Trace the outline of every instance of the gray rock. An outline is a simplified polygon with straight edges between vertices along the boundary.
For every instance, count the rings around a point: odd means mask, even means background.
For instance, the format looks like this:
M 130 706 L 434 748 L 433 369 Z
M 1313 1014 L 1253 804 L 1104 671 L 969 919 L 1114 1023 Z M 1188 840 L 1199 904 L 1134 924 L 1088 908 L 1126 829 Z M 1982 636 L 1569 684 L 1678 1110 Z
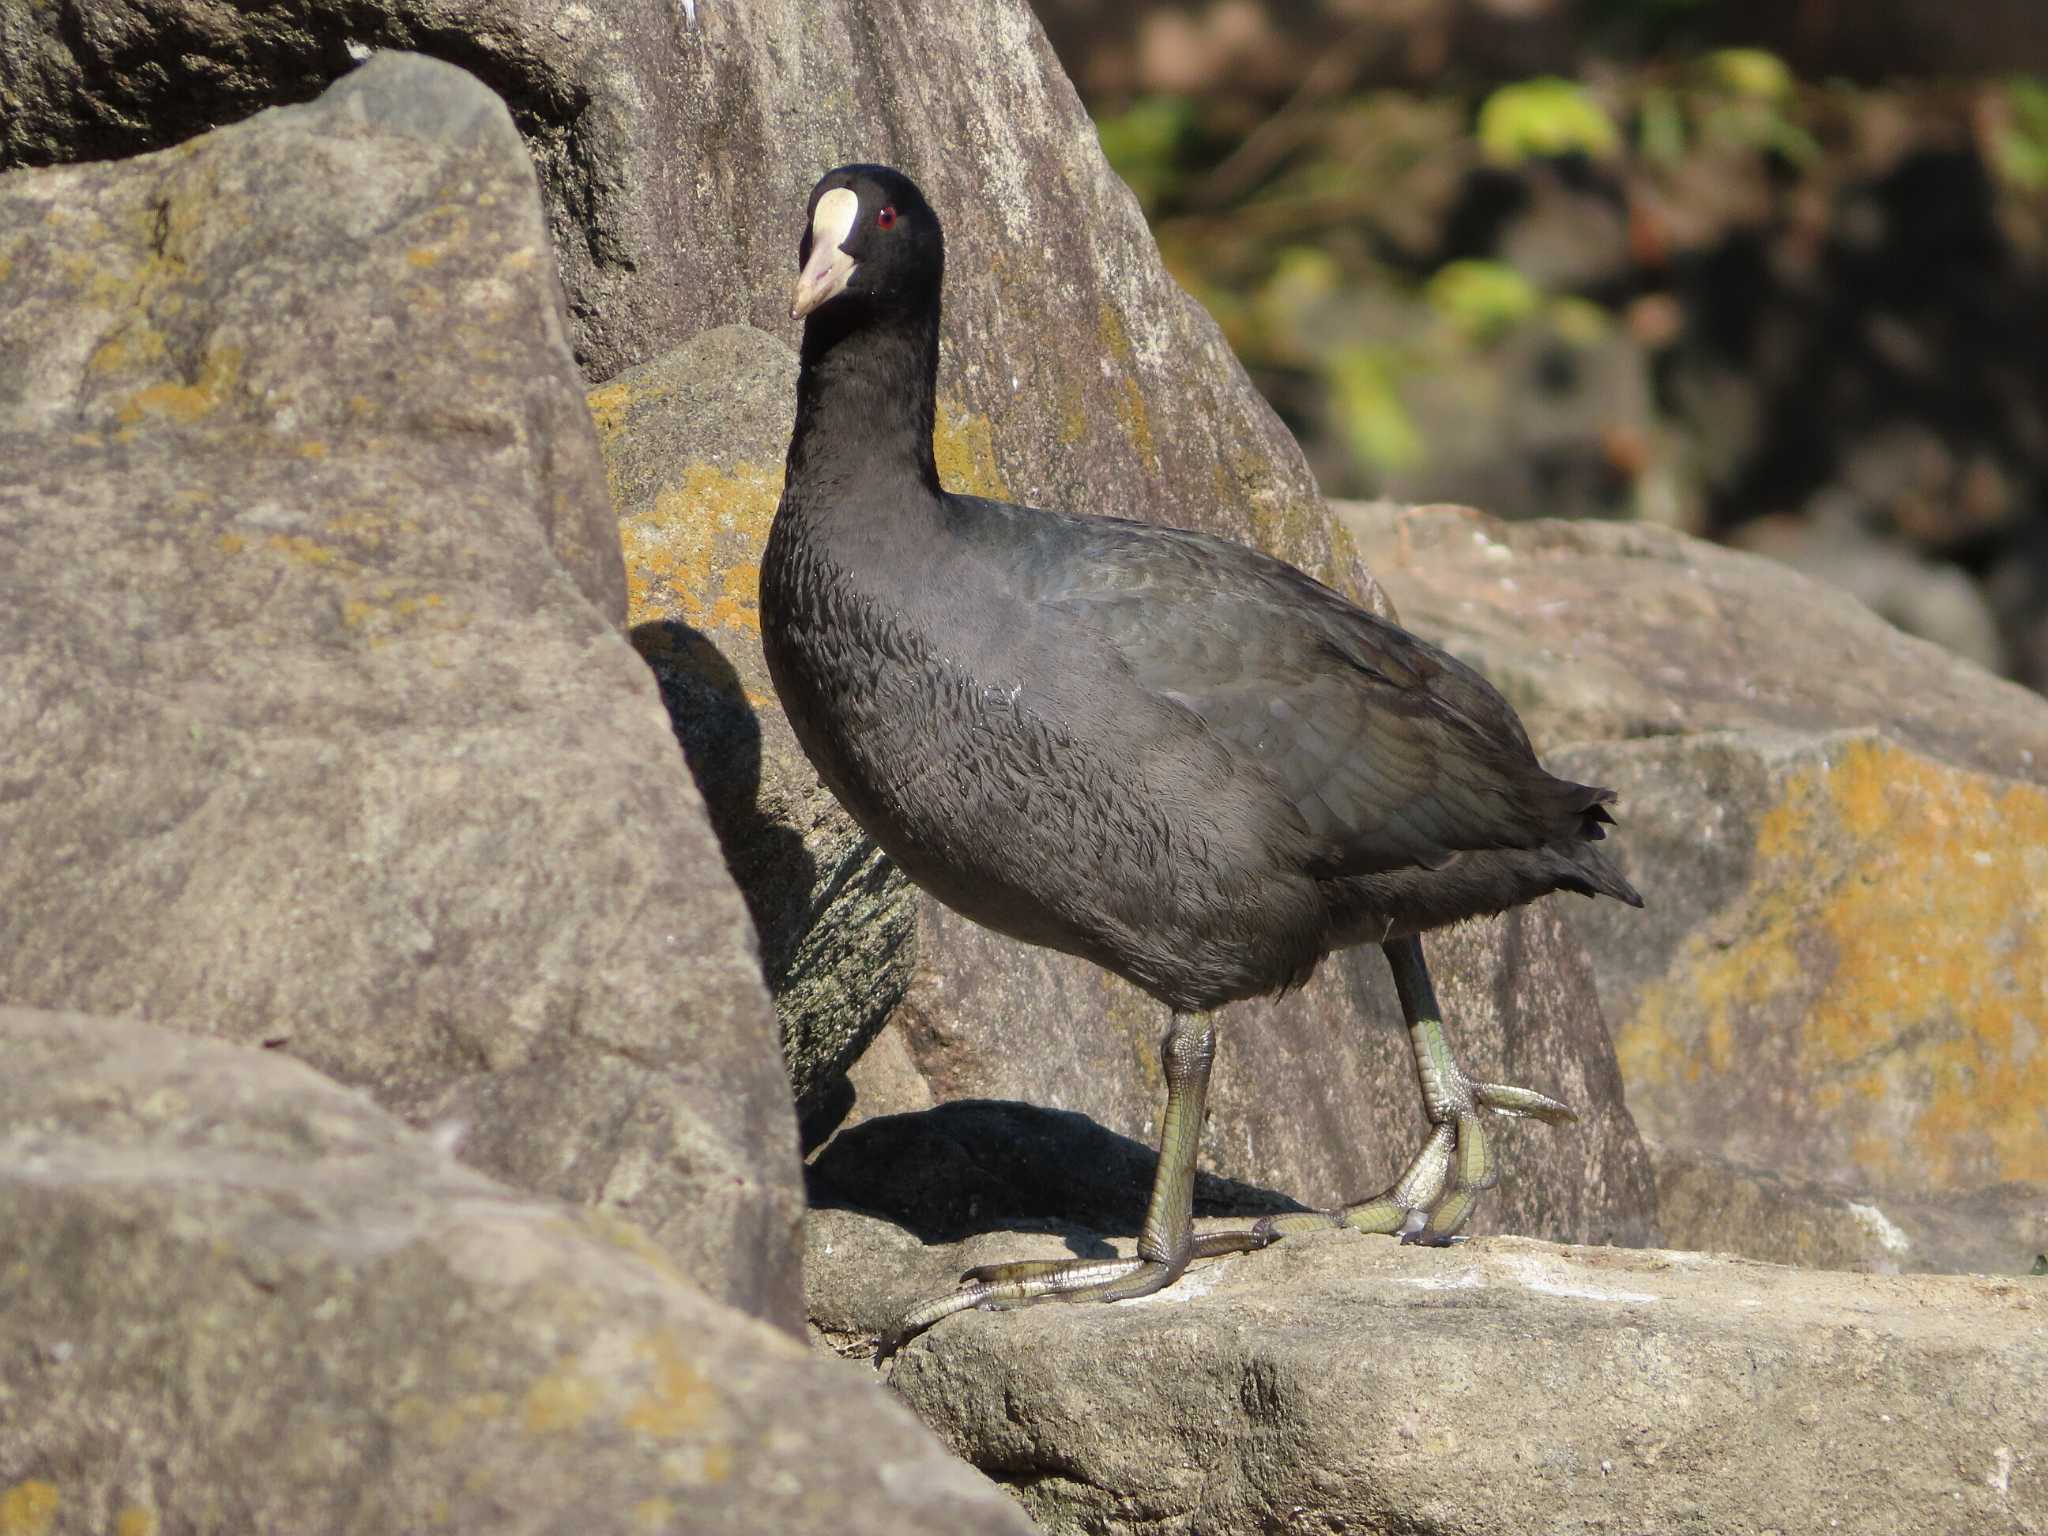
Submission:
M 1780 515 L 1756 519 L 1735 532 L 1737 544 L 1853 594 L 1874 612 L 1906 633 L 1934 642 L 1994 673 L 2009 674 L 2012 664 L 1989 599 L 1968 573 L 1954 564 L 1925 557 L 1900 536 L 1874 531 L 1843 504 L 1845 498 L 1820 498 L 1801 516 Z
M 1649 906 L 1619 924 L 1589 904 L 1565 909 L 1591 953 L 1634 1114 L 1657 1144 L 1668 1239 L 1766 1257 L 1906 1268 L 2013 1268 L 2034 1227 L 2015 1211 L 2048 1211 L 2048 1136 L 2035 1109 L 2048 1092 L 2034 1038 L 2048 984 L 2048 911 L 2038 866 L 2048 830 L 2048 702 L 1885 624 L 1849 597 L 1770 562 L 1640 526 L 1506 524 L 1460 509 L 1361 509 L 1351 522 L 1414 626 L 1501 679 L 1561 770 L 1620 790 L 1618 854 Z M 1903 1255 L 1843 1233 L 1840 1198 L 1904 1213 L 1888 1220 L 1911 1240 Z M 1816 1183 L 1842 1191 L 1824 1221 L 1806 1189 Z M 1718 1195 L 1707 1188 L 1720 1164 L 1739 1165 Z
M 1482 669 L 1520 711 L 1538 746 L 1763 727 L 1804 732 L 1879 726 L 1888 738 L 1957 767 L 2048 783 L 2048 709 L 2039 697 L 1939 648 L 1902 634 L 1852 597 L 1760 556 L 1729 551 L 1671 530 L 1640 523 L 1504 521 L 1467 508 L 1350 503 L 1339 513 L 1410 627 Z
M 2026 1278 L 1852 1276 L 1674 1252 L 1574 1249 L 1500 1236 L 1441 1251 L 1337 1232 L 1198 1266 L 1167 1292 L 1136 1302 L 960 1314 L 905 1350 L 891 1384 L 965 1458 L 1006 1484 L 1049 1531 L 1102 1533 L 1290 1531 L 1785 1531 L 2004 1533 L 2048 1525 L 2048 1290 Z M 892 1228 L 835 1212 L 826 1255 L 814 1234 L 811 1265 L 917 1269 Z M 1069 1251 L 1060 1236 L 1007 1233 L 949 1257 Z M 912 1289 L 933 1279 L 921 1270 L 898 1283 Z
M 349 66 L 352 47 L 400 47 L 439 53 L 475 72 L 511 103 L 545 188 L 580 360 L 593 381 L 659 356 L 706 329 L 740 321 L 794 341 L 787 310 L 805 197 L 822 171 L 850 160 L 885 160 L 913 174 L 946 220 L 951 248 L 941 418 L 963 445 L 972 477 L 954 484 L 1030 502 L 1164 520 L 1258 540 L 1320 576 L 1363 593 L 1370 580 L 1326 518 L 1298 447 L 1252 388 L 1208 315 L 1167 275 L 1135 200 L 1102 158 L 1093 128 L 1024 0 L 982 0 L 910 13 L 882 0 L 766 0 L 590 10 L 538 0 L 469 0 L 456 17 L 427 0 L 310 3 L 287 16 L 222 7 L 196 14 L 183 0 L 75 0 L 61 11 L 30 8 L 0 46 L 0 164 L 34 163 L 164 144 L 192 128 L 305 96 Z
M 1622 799 L 1627 865 L 1648 903 L 1640 924 L 1616 924 L 1591 909 L 1569 917 L 1600 960 L 1597 977 L 1635 1114 L 1650 1135 L 1673 1146 L 1890 1197 L 1937 1196 L 2019 1180 L 2038 1182 L 2048 1208 L 2048 1060 L 2033 1042 L 2048 991 L 2048 897 L 2039 866 L 2048 841 L 2048 792 L 2036 784 L 1961 770 L 1872 731 L 1831 733 L 1727 732 L 1576 747 L 1556 754 L 1562 771 L 1616 787 Z
M 415 1123 L 461 1122 L 467 1158 L 515 1185 L 631 1212 L 714 1295 L 795 1329 L 800 1318 L 796 1144 L 749 926 L 644 667 L 623 640 L 625 583 L 597 447 L 570 355 L 532 173 L 501 103 L 459 71 L 423 59 L 379 58 L 322 98 L 133 162 L 16 173 L 0 180 L 0 547 L 0 890 L 0 996 L 281 1046 Z
M 24 1533 L 172 1531 L 787 1532 L 789 1536 L 1032 1530 L 1007 1498 L 945 1453 L 867 1373 L 820 1360 L 782 1331 L 708 1298 L 634 1227 L 607 1214 L 518 1193 L 457 1164 L 440 1145 L 288 1058 L 125 1022 L 0 1008 L 0 1227 L 9 1235 L 0 1275 L 0 1529 Z
M 1768 1262 L 1889 1274 L 1922 1272 L 2025 1273 L 2033 1255 L 2048 1249 L 2048 1200 L 2039 1184 L 2016 1183 L 1915 1198 L 1880 1196 L 1854 1186 L 1795 1179 L 1695 1152 L 1653 1145 L 1658 1185 L 1658 1208 L 1668 1242 L 1700 1250 L 1728 1248 Z

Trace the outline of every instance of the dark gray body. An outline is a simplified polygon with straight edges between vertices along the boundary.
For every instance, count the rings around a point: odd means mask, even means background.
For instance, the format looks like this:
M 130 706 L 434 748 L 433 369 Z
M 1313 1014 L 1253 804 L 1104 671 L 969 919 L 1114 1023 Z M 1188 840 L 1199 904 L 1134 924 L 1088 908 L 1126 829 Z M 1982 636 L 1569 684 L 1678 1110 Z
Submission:
M 944 493 L 931 454 L 944 242 L 913 185 L 886 169 L 847 167 L 819 185 L 859 184 L 869 205 L 893 199 L 888 232 L 864 219 L 843 249 L 856 263 L 854 279 L 807 319 L 784 492 L 763 562 L 761 600 L 764 649 L 780 697 L 805 751 L 843 804 L 909 876 L 969 918 L 1016 938 L 1085 956 L 1184 1012 L 1302 984 L 1330 948 L 1401 937 L 1568 889 L 1640 900 L 1597 850 L 1611 794 L 1544 773 L 1513 710 L 1477 673 L 1283 563 L 1228 541 L 1119 520 L 1076 516 Z
M 1521 903 L 1561 887 L 1595 890 L 1621 883 L 1583 839 L 1582 820 L 1604 795 L 1545 775 L 1507 704 L 1474 672 L 1275 560 L 1202 536 L 951 496 L 858 516 L 866 536 L 783 503 L 763 568 L 763 635 L 772 676 L 800 740 L 832 791 L 909 876 L 967 917 L 1011 936 L 1090 958 L 1185 1012 L 1300 984 L 1330 948 L 1397 937 Z

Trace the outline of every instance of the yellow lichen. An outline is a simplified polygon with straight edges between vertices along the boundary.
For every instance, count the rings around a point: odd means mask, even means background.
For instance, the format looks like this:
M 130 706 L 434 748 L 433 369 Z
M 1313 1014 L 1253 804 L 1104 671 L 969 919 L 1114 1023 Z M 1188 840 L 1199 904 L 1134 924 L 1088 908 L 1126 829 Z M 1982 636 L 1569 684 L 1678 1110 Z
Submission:
M 629 621 L 636 625 L 657 620 L 679 621 L 693 627 L 759 632 L 759 566 L 781 491 L 782 471 L 741 460 L 728 471 L 699 461 L 683 467 L 681 484 L 659 488 L 650 509 L 621 521 L 621 535 L 628 581 Z
M 1157 461 L 1148 413 L 1140 386 L 1134 377 L 1126 375 L 1118 381 L 1115 407 L 1120 427 L 1138 454 L 1157 468 Z
M 339 551 L 303 535 L 270 534 L 264 540 L 265 547 L 293 562 L 325 568 L 345 564 L 347 559 Z
M 115 1522 L 115 1536 L 154 1536 L 158 1528 L 157 1518 L 153 1511 L 140 1506 L 129 1505 L 118 1512 Z
M 675 1438 L 704 1427 L 720 1409 L 719 1394 L 707 1377 L 688 1360 L 674 1336 L 662 1331 L 646 1341 L 640 1352 L 649 1369 L 649 1384 L 627 1409 L 623 1417 L 624 1427 L 660 1438 Z
M 933 443 L 934 455 L 942 486 L 953 492 L 999 500 L 1011 500 L 1011 493 L 998 464 L 993 445 L 993 428 L 987 416 L 970 411 L 943 394 L 937 403 Z
M 604 444 L 609 445 L 629 421 L 636 407 L 663 399 L 673 392 L 671 385 L 644 381 L 616 380 L 586 392 L 586 406 Z
M 206 354 L 196 377 L 189 383 L 166 382 L 148 386 L 134 394 L 116 415 L 123 424 L 132 425 L 149 415 L 187 426 L 195 424 L 213 412 L 238 381 L 242 360 L 241 349 L 224 345 Z
M 1069 446 L 1082 440 L 1086 435 L 1088 423 L 1084 392 L 1078 380 L 1069 378 L 1062 381 L 1059 390 L 1060 425 L 1056 440 L 1063 446 Z
M 0 1536 L 44 1536 L 52 1527 L 60 1502 L 59 1490 L 51 1482 L 28 1480 L 10 1487 L 0 1498 Z
M 1141 387 L 1131 371 L 1137 359 L 1127 331 L 1118 315 L 1106 302 L 1098 310 L 1098 336 L 1103 349 L 1115 360 L 1120 372 L 1113 386 L 1115 392 L 1114 407 L 1120 428 L 1139 456 L 1158 466 L 1148 411 Z
M 528 1388 L 523 1401 L 522 1420 L 528 1432 L 543 1433 L 573 1429 L 585 1422 L 598 1407 L 600 1393 L 597 1384 L 587 1377 L 565 1366 L 537 1380 Z
M 1860 737 L 1823 762 L 1791 773 L 1758 827 L 1752 883 L 1734 909 L 1738 929 L 1695 932 L 1617 1035 L 1624 1077 L 1653 1091 L 1747 1070 L 1740 1042 L 1756 1036 L 1752 1010 L 1797 1019 L 1793 1070 L 1810 1089 L 1811 1108 L 1836 1124 L 1857 1167 L 1875 1177 L 1906 1176 L 1935 1187 L 2048 1177 L 2048 1055 L 2040 1035 L 2048 991 L 2048 792 L 1954 769 L 1882 740 Z M 1816 851 L 1840 849 L 1843 862 L 1816 864 Z

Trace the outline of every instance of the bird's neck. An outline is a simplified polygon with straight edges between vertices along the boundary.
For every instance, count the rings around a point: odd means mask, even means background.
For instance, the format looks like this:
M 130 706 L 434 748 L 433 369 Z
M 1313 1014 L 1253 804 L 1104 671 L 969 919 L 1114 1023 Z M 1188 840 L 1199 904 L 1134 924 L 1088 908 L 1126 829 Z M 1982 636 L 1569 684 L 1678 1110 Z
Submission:
M 841 501 L 848 486 L 919 485 L 935 499 L 941 494 L 933 450 L 939 319 L 935 305 L 928 312 L 872 318 L 855 331 L 833 323 L 829 308 L 812 317 L 804 331 L 795 423 L 786 470 L 788 487 L 799 495 L 814 488 L 829 502 Z

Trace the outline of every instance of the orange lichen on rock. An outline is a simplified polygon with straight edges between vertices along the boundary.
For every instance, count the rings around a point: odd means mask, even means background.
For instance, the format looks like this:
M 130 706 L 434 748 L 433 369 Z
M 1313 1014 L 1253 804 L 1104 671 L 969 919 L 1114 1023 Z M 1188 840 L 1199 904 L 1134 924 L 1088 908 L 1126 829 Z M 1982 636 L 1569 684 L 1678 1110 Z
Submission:
M 1786 774 L 1775 802 L 1758 822 L 1751 885 L 1720 921 L 1691 936 L 1660 981 L 1648 988 L 1616 1041 L 1625 1076 L 1649 1101 L 1674 1092 L 1717 1098 L 1715 1080 L 1731 1074 L 1783 1072 L 1793 1115 L 1810 1119 L 1850 1166 L 1829 1170 L 1940 1188 L 2048 1178 L 2048 1052 L 2040 1047 L 2048 1006 L 2048 790 L 1953 768 L 1871 735 L 1848 740 Z
M 680 484 L 662 487 L 648 512 L 624 519 L 621 528 L 629 595 L 629 622 L 636 625 L 655 620 L 675 620 L 699 629 L 736 630 L 758 635 L 760 562 L 781 490 L 782 470 L 742 461 L 726 471 L 700 461 L 685 466 Z
M 1011 492 L 996 459 L 993 442 L 993 428 L 987 416 L 964 409 L 948 397 L 941 396 L 937 406 L 934 435 L 934 454 L 942 486 L 952 492 L 998 500 L 1012 500 Z

